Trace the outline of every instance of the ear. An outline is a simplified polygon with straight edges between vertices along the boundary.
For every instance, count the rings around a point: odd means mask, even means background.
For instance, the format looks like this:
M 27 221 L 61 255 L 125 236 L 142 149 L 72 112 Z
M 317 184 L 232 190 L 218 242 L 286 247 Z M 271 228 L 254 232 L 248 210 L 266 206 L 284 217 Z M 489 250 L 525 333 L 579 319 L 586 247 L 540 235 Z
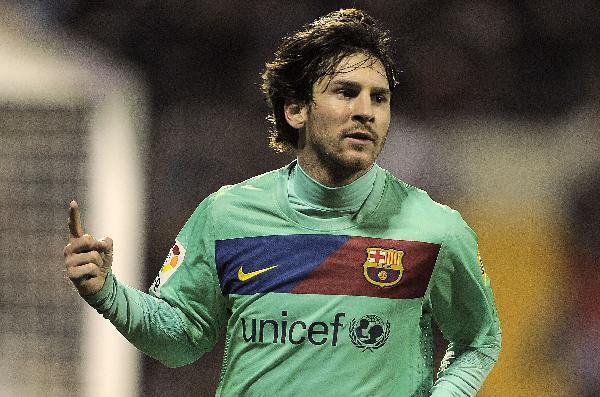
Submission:
M 284 105 L 284 112 L 287 123 L 293 128 L 297 129 L 301 129 L 305 124 L 307 117 L 307 109 L 306 105 L 300 102 L 286 102 Z

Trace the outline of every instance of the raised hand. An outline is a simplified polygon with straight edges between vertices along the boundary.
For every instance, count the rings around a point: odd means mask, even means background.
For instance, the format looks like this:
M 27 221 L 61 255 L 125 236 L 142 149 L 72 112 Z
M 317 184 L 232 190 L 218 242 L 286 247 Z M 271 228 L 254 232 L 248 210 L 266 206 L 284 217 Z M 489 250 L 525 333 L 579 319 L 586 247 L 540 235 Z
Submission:
M 98 240 L 89 235 L 84 233 L 81 223 L 79 205 L 74 201 L 70 202 L 69 219 L 68 223 L 70 232 L 69 243 L 64 247 L 65 267 L 66 276 L 71 280 L 81 296 L 87 296 L 97 293 L 103 286 L 112 264 L 113 252 L 113 241 L 108 237 Z

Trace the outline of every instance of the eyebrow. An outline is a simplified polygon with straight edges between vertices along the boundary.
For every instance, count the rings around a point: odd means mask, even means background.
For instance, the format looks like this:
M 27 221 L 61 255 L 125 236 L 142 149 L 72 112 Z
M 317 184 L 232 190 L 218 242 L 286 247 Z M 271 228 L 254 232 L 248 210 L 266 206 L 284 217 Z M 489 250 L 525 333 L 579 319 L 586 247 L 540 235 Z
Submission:
M 361 89 L 361 85 L 358 83 L 354 81 L 342 79 L 336 79 L 338 80 L 333 80 L 329 83 L 331 84 L 339 86 L 343 86 L 355 89 Z M 390 96 L 391 94 L 391 90 L 387 88 L 383 87 L 377 87 L 377 86 L 372 89 L 374 93 Z

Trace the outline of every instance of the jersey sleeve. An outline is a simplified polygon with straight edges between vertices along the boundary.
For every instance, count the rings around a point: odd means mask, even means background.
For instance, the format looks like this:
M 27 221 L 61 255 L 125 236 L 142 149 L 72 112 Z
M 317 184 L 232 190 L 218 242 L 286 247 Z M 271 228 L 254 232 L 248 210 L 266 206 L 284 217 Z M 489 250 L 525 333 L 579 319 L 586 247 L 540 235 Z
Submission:
M 147 294 L 123 284 L 110 274 L 102 290 L 91 297 L 86 297 L 86 301 L 106 318 L 135 346 L 148 355 L 157 359 L 167 366 L 175 367 L 192 363 L 204 353 L 212 349 L 223 329 L 226 319 L 225 299 L 221 293 L 214 263 L 214 242 L 210 212 L 211 196 L 200 204 L 178 235 L 159 273 Z
M 483 266 L 479 253 L 476 235 L 455 210 L 452 215 L 458 218 L 447 234 L 440 251 L 430 294 L 433 315 L 444 336 L 449 342 L 449 347 L 443 360 L 437 380 L 432 390 L 432 397 L 475 396 L 497 360 L 501 345 L 501 336 L 498 317 L 489 278 Z

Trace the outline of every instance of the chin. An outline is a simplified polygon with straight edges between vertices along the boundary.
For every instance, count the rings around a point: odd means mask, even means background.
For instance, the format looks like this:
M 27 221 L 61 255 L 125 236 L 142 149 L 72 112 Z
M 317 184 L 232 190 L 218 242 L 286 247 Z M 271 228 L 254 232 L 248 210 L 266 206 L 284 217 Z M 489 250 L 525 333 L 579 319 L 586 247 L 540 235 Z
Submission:
M 337 164 L 340 168 L 344 169 L 353 173 L 362 171 L 370 168 L 374 162 L 374 158 L 371 156 L 366 156 L 351 156 L 340 159 Z

